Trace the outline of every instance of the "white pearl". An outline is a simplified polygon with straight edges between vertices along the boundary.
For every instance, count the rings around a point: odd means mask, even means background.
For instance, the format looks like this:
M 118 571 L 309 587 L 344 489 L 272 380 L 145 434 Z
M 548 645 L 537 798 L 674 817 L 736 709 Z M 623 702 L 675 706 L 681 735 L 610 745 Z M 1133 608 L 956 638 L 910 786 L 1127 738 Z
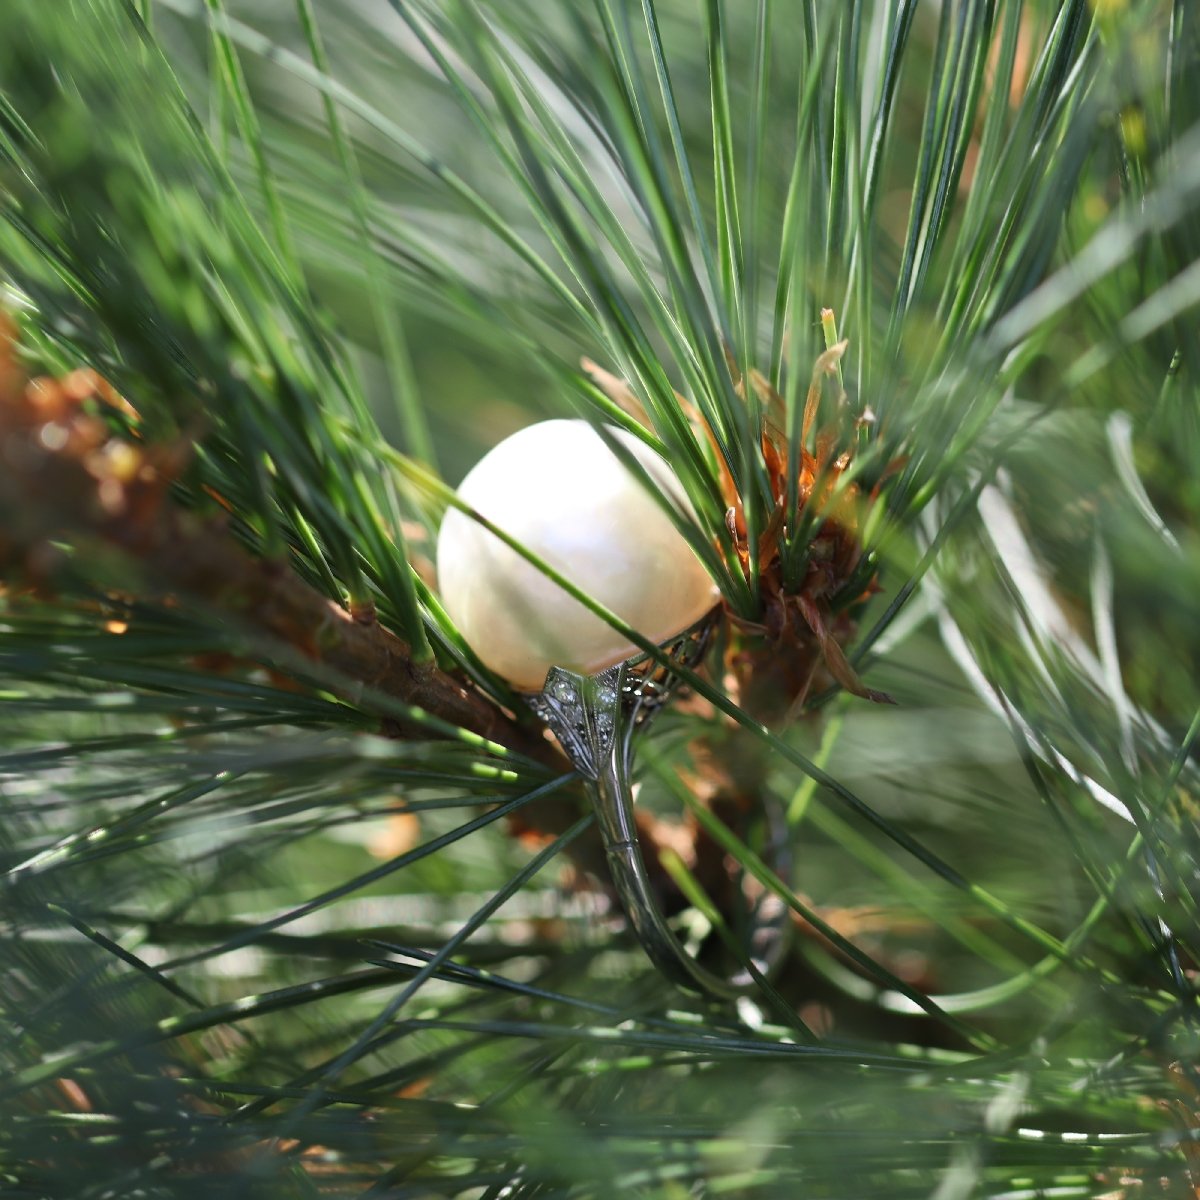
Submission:
M 501 442 L 472 469 L 459 489 L 459 497 L 652 642 L 661 643 L 694 623 L 716 603 L 717 591 L 703 565 L 654 499 L 628 471 L 589 424 L 582 420 L 550 420 L 525 428 Z M 540 690 L 551 665 L 590 675 L 639 652 L 636 647 L 464 512 L 449 510 L 438 533 L 437 562 L 439 585 L 446 612 L 484 663 L 520 690 Z M 665 461 L 630 434 L 614 428 L 610 431 L 633 453 L 662 490 L 691 512 L 680 486 Z

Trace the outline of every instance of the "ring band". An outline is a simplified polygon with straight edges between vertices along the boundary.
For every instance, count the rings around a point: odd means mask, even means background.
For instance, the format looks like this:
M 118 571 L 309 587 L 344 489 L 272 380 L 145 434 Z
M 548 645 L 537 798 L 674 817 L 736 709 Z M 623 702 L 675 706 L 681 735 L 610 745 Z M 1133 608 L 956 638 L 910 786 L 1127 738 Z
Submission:
M 542 691 L 524 698 L 557 738 L 579 773 L 587 779 L 614 887 L 629 921 L 650 959 L 666 975 L 685 990 L 725 1001 L 744 993 L 770 974 L 782 957 L 789 923 L 787 907 L 771 892 L 760 893 L 750 906 L 745 950 L 749 965 L 726 979 L 705 968 L 680 942 L 663 914 L 646 869 L 636 827 L 631 785 L 634 737 L 663 708 L 680 681 L 676 668 L 691 669 L 700 663 L 711 641 L 714 623 L 708 617 L 661 646 L 668 665 L 647 655 L 636 656 L 596 674 L 583 675 L 555 666 L 548 673 Z M 768 843 L 776 872 L 786 875 L 787 830 L 781 806 L 768 802 L 763 813 L 768 822 Z

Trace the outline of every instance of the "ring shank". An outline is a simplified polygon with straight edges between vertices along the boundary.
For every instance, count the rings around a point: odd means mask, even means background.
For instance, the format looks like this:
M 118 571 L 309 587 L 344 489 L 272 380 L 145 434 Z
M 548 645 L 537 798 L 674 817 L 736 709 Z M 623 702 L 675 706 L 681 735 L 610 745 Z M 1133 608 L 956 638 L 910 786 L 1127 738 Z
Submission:
M 774 895 L 761 898 L 756 908 L 770 913 L 764 920 L 761 910 L 752 927 L 748 957 L 753 969 L 746 968 L 726 979 L 705 968 L 681 943 L 669 925 L 654 891 L 644 862 L 634 816 L 630 780 L 632 729 L 631 725 L 621 731 L 604 769 L 592 783 L 593 801 L 614 888 L 630 922 L 647 955 L 663 974 L 685 990 L 725 1000 L 744 994 L 776 967 L 785 946 L 788 911 Z
M 711 618 L 706 618 L 661 647 L 662 655 L 628 660 L 589 677 L 556 666 L 549 671 L 542 691 L 525 699 L 552 730 L 580 773 L 588 780 L 615 891 L 634 930 L 651 960 L 667 977 L 686 990 L 727 1001 L 762 982 L 782 958 L 789 926 L 787 907 L 773 893 L 760 894 L 751 905 L 745 967 L 727 979 L 702 966 L 674 934 L 662 910 L 644 863 L 634 812 L 631 782 L 634 738 L 663 707 L 680 680 L 676 669 L 697 666 L 706 651 L 712 629 Z M 786 877 L 787 826 L 780 807 L 767 799 L 762 810 L 770 829 L 769 844 L 775 872 Z

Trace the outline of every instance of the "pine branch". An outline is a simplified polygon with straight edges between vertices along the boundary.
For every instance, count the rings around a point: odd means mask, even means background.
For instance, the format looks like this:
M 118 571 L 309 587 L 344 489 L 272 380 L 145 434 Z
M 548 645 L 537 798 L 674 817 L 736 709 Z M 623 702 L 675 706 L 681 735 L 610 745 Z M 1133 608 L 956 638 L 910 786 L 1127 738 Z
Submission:
M 185 453 L 178 447 L 149 447 L 111 436 L 105 421 L 88 409 L 90 400 L 111 394 L 100 380 L 81 372 L 63 382 L 45 378 L 26 384 L 11 361 L 0 357 L 0 444 L 4 445 L 7 468 L 0 476 L 0 510 L 6 514 L 0 544 L 0 566 L 38 574 L 41 548 L 54 539 L 121 554 L 121 569 L 135 564 L 139 586 L 160 600 L 179 593 L 209 605 L 251 629 L 289 647 L 344 682 L 338 690 L 356 700 L 368 688 L 552 767 L 563 768 L 563 760 L 550 744 L 433 663 L 416 662 L 408 644 L 376 621 L 373 610 L 353 614 L 312 587 L 283 562 L 255 558 L 220 522 L 180 508 L 167 494 Z M 430 736 L 429 727 L 419 726 L 420 736 Z

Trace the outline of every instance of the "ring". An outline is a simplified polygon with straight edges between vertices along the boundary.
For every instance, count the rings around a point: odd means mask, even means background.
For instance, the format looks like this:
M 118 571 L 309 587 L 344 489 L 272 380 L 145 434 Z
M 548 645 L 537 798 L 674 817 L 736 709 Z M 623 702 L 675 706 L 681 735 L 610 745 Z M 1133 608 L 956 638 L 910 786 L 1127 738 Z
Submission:
M 721 977 L 697 961 L 676 936 L 662 910 L 648 876 L 637 831 L 631 785 L 635 739 L 668 701 L 680 682 L 679 669 L 688 670 L 700 664 L 712 640 L 714 623 L 709 616 L 660 646 L 665 661 L 641 654 L 589 676 L 556 666 L 549 669 L 541 692 L 525 695 L 526 702 L 555 735 L 578 772 L 588 783 L 614 887 L 630 924 L 652 962 L 680 988 L 723 1001 L 741 995 L 766 979 L 782 959 L 788 927 L 788 909 L 776 895 L 765 891 L 750 901 L 744 948 L 746 965 L 728 977 Z M 787 874 L 787 831 L 782 808 L 772 802 L 764 813 L 768 826 L 768 845 L 776 872 Z
M 676 938 L 648 876 L 638 837 L 631 786 L 636 738 L 669 699 L 684 673 L 701 662 L 712 640 L 717 589 L 708 568 L 677 524 L 695 513 L 668 462 L 627 429 L 597 430 L 584 420 L 549 420 L 520 429 L 493 448 L 466 476 L 450 509 L 438 533 L 437 574 L 445 612 L 484 666 L 508 683 L 554 733 L 579 774 L 587 780 L 615 891 L 644 950 L 663 973 L 686 990 L 725 1001 L 761 984 L 783 956 L 789 911 L 779 898 L 743 873 L 737 880 L 746 907 L 731 915 L 739 969 L 724 976 L 708 969 Z M 780 804 L 768 798 L 760 809 L 766 854 L 779 874 L 787 874 L 788 827 Z M 581 602 L 577 590 L 590 595 L 624 624 L 649 636 L 661 651 L 642 655 L 619 628 Z M 714 929 L 728 942 L 723 925 Z

